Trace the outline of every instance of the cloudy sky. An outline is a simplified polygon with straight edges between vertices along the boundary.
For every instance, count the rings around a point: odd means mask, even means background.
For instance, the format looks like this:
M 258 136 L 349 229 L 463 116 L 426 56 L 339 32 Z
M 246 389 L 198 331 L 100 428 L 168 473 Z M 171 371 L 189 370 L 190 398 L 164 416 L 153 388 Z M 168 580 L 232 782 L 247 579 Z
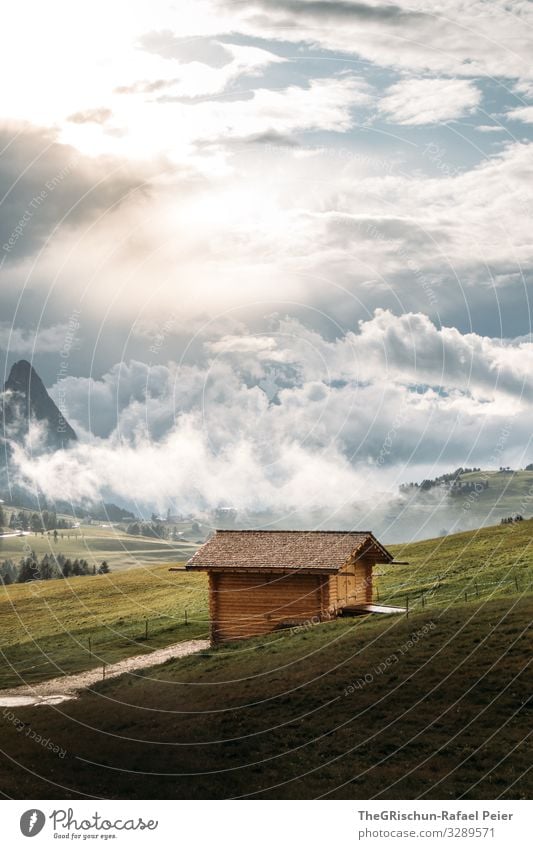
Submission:
M 253 510 L 344 509 L 354 493 L 388 490 L 403 482 L 464 465 L 524 464 L 532 461 L 533 348 L 531 330 L 533 126 L 532 7 L 522 0 L 445 0 L 436 12 L 433 0 L 391 3 L 314 0 L 183 0 L 176 4 L 95 0 L 83 13 L 79 4 L 30 0 L 22 13 L 3 20 L 0 183 L 1 346 L 4 372 L 20 357 L 30 359 L 80 434 L 80 445 L 65 456 L 20 461 L 22 474 L 50 492 L 98 497 L 105 489 L 119 498 L 199 510 L 225 504 Z

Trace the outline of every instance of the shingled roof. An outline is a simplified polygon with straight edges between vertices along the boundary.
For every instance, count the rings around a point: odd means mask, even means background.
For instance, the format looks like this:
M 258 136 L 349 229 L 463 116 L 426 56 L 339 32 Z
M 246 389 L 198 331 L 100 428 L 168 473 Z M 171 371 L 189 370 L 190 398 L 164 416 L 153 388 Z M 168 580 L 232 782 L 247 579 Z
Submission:
M 198 570 L 295 570 L 330 573 L 336 573 L 353 556 L 363 552 L 368 547 L 375 548 L 378 562 L 390 562 L 394 558 L 376 539 L 371 532 L 333 531 L 270 531 L 248 530 L 217 530 L 214 536 L 203 545 L 187 563 L 187 570 Z

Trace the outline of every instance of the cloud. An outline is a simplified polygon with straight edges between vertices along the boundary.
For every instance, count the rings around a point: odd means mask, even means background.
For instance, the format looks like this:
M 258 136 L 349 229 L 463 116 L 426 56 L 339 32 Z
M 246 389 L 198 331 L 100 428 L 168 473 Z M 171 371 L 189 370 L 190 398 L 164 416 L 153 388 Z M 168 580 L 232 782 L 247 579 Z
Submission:
M 524 106 L 512 110 L 508 112 L 506 117 L 511 120 L 515 120 L 524 123 L 533 123 L 533 106 Z
M 84 111 L 75 113 L 67 117 L 67 120 L 79 124 L 89 123 L 104 124 L 112 117 L 112 111 L 109 109 L 101 108 L 99 109 L 91 109 Z
M 116 499 L 147 515 L 154 509 L 209 517 L 218 506 L 234 506 L 241 522 L 278 522 L 286 526 L 369 526 L 387 530 L 388 517 L 403 506 L 393 500 L 399 482 L 438 474 L 461 465 L 488 467 L 529 462 L 533 392 L 533 344 L 530 339 L 501 341 L 436 325 L 421 313 L 398 315 L 381 310 L 334 340 L 291 318 L 279 320 L 268 336 L 241 329 L 240 335 L 223 333 L 205 338 L 203 362 L 152 367 L 138 361 L 118 364 L 100 379 L 68 377 L 57 385 L 69 411 L 81 417 L 80 442 L 66 450 L 38 457 L 24 446 L 14 447 L 15 481 L 52 499 L 94 501 Z M 426 532 L 437 532 L 445 522 L 439 506 Z M 395 537 L 406 535 L 405 525 L 400 522 Z M 89 425 L 101 435 L 88 433 Z
M 67 323 L 48 326 L 43 326 L 33 329 L 25 329 L 13 326 L 5 322 L 0 322 L 0 348 L 10 354 L 34 356 L 35 354 L 50 353 L 56 353 L 60 358 L 60 352 L 64 349 L 66 337 L 71 339 L 73 327 Z M 72 347 L 72 341 L 68 342 Z
M 272 351 L 275 346 L 275 340 L 271 337 L 226 336 L 221 339 L 208 344 L 208 349 L 214 353 L 229 353 L 256 352 L 256 353 Z
M 300 17 L 309 17 L 313 19 L 322 19 L 333 22 L 358 21 L 383 22 L 392 22 L 400 20 L 413 21 L 424 16 L 418 12 L 405 9 L 393 4 L 378 4 L 358 2 L 345 2 L 338 0 L 262 0 L 261 6 L 267 10 L 279 11 Z M 238 1 L 232 5 L 236 7 L 247 5 Z
M 391 286 L 405 304 L 411 290 L 428 305 L 431 289 L 442 308 L 447 296 L 438 282 L 449 276 L 460 275 L 459 285 L 470 292 L 483 280 L 491 281 L 496 290 L 508 284 L 499 274 L 518 274 L 517 285 L 522 285 L 533 260 L 528 223 L 531 205 L 524 187 L 533 176 L 533 146 L 526 144 L 509 145 L 501 152 L 469 170 L 459 171 L 446 147 L 430 141 L 421 151 L 421 161 L 435 168 L 436 176 L 380 175 L 358 179 L 357 186 L 341 180 L 322 203 L 322 210 L 308 211 L 309 256 L 324 273 L 334 268 L 336 282 L 349 287 L 349 279 L 371 280 L 383 293 Z M 360 295 L 368 306 L 369 288 Z
M 54 131 L 29 126 L 3 123 L 0 127 L 0 148 L 4 149 L 0 162 L 0 193 L 2 213 L 0 227 L 0 259 L 6 263 L 14 263 L 35 252 L 57 226 L 78 227 L 93 219 L 100 212 L 118 203 L 133 189 L 143 182 L 142 177 L 126 164 L 107 158 L 95 160 L 83 156 L 72 147 L 58 143 Z
M 386 465 L 396 465 L 407 457 L 422 463 L 434 454 L 453 464 L 474 446 L 470 438 L 465 439 L 465 427 L 492 434 L 509 414 L 527 422 L 533 400 L 533 343 L 529 341 L 503 342 L 473 333 L 462 334 L 454 327 L 438 327 L 422 313 L 398 314 L 378 309 L 372 318 L 359 322 L 358 328 L 332 341 L 294 319 L 279 320 L 276 331 L 267 336 L 242 332 L 239 337 L 206 338 L 204 363 L 151 366 L 138 362 L 117 364 L 101 379 L 67 377 L 52 389 L 53 396 L 61 389 L 68 414 L 86 435 L 87 451 L 95 444 L 98 457 L 108 444 L 143 445 L 156 453 L 195 429 L 194 445 L 204 440 L 216 463 L 221 458 L 228 462 L 233 451 L 250 453 L 270 483 L 286 479 L 280 459 L 291 446 L 310 452 L 322 452 L 358 466 L 379 456 L 380 446 L 399 414 L 407 428 L 386 458 Z M 101 436 L 95 442 L 87 432 L 90 427 Z M 490 453 L 484 441 L 475 450 Z M 176 467 L 165 464 L 171 479 Z
M 392 122 L 402 125 L 418 125 L 438 123 L 456 119 L 470 113 L 479 106 L 481 98 L 481 92 L 471 81 L 456 79 L 426 79 L 403 80 L 389 87 L 379 102 L 379 108 Z
M 205 61 L 205 52 L 213 49 L 215 42 L 195 39 L 178 39 L 169 34 L 165 36 L 166 44 L 171 39 L 175 51 L 178 45 L 189 47 L 180 62 L 170 56 L 174 51 L 154 50 L 154 36 L 149 34 L 139 42 L 146 49 L 148 54 L 163 57 L 153 59 L 154 68 L 147 67 L 147 76 L 129 83 L 119 85 L 112 92 L 116 95 L 143 95 L 135 101 L 135 108 L 142 113 L 144 104 L 153 102 L 153 98 L 146 98 L 146 95 L 158 96 L 158 102 L 165 103 L 209 98 L 222 94 L 242 75 L 260 75 L 265 68 L 286 61 L 281 57 L 264 49 L 247 45 L 227 44 L 224 49 L 230 60 L 222 64 Z M 114 115 L 127 121 L 131 115 L 131 105 L 124 107 L 120 97 L 114 101 Z M 156 37 L 156 44 L 160 46 L 160 38 Z
M 214 68 L 222 68 L 232 62 L 234 57 L 232 51 L 216 39 L 199 36 L 187 37 L 179 37 L 169 30 L 155 31 L 144 34 L 139 40 L 139 47 L 148 52 L 155 53 L 167 59 L 177 59 L 180 63 L 199 62 Z
M 220 314 L 233 314 L 247 321 L 277 310 L 301 316 L 312 322 L 348 324 L 382 306 L 405 312 L 423 310 L 445 322 L 467 327 L 472 321 L 480 332 L 498 333 L 499 312 L 503 311 L 506 336 L 527 332 L 527 293 L 533 266 L 533 252 L 529 222 L 531 203 L 526 187 L 533 178 L 533 145 L 514 143 L 470 170 L 459 170 L 445 144 L 430 141 L 419 149 L 420 160 L 433 174 L 367 166 L 366 159 L 336 155 L 334 150 L 310 147 L 301 158 L 298 148 L 279 148 L 269 143 L 244 164 L 239 159 L 216 175 L 164 172 L 145 194 L 136 193 L 121 204 L 120 215 L 105 215 L 85 229 L 56 233 L 32 280 L 34 293 L 47 292 L 48 281 L 57 279 L 58 302 L 47 309 L 46 324 L 59 323 L 65 316 L 65 303 L 90 280 L 90 298 L 84 299 L 84 327 L 106 316 L 104 335 L 93 334 L 98 348 L 126 335 L 130 324 L 141 317 L 162 323 L 169 313 L 175 315 L 184 339 L 195 328 Z M 104 371 L 121 355 L 116 350 L 103 366 Z M 87 358 L 91 356 L 91 335 L 87 332 Z M 141 358 L 142 351 L 133 349 L 132 356 Z M 29 325 L 38 318 L 27 314 Z
M 357 106 L 366 107 L 371 101 L 367 85 L 359 78 L 350 76 L 312 80 L 308 86 L 290 85 L 277 90 L 259 87 L 250 92 L 243 92 L 230 99 L 188 101 L 180 100 L 183 120 L 183 139 L 191 143 L 201 141 L 227 142 L 233 139 L 254 138 L 269 133 L 284 134 L 314 130 L 341 132 L 350 129 L 354 123 L 353 108 Z M 151 112 L 152 122 L 149 134 L 154 136 L 147 141 L 152 148 L 165 132 L 169 131 L 173 121 L 175 103 L 167 96 Z
M 83 439 L 73 450 L 34 462 L 18 454 L 24 480 L 35 478 L 48 491 L 94 496 L 100 487 L 126 498 L 136 485 L 141 501 L 177 498 L 184 509 L 209 509 L 225 499 L 248 509 L 341 509 L 347 494 L 391 487 L 410 463 L 458 465 L 491 457 L 501 429 L 512 415 L 512 451 L 520 452 L 529 439 L 532 370 L 528 304 L 533 268 L 528 187 L 533 179 L 533 145 L 489 138 L 486 116 L 473 143 L 439 124 L 473 114 L 484 92 L 492 113 L 504 121 L 506 79 L 517 95 L 529 96 L 530 4 L 495 0 L 491 5 L 451 0 L 439 11 L 431 0 L 379 2 L 264 0 L 236 3 L 182 0 L 179 8 L 119 0 L 83 18 L 66 2 L 57 7 L 62 29 L 43 5 L 29 0 L 26 18 L 12 16 L 4 23 L 3 76 L 17 68 L 17 84 L 6 89 L 2 110 L 14 122 L 3 127 L 0 175 L 6 193 L 0 241 L 10 276 L 2 295 L 3 317 L 0 338 L 13 352 L 54 354 L 73 298 L 82 309 L 83 349 L 72 353 L 68 376 L 52 389 L 65 394 L 67 412 Z M 517 100 L 509 118 L 525 121 L 531 109 Z M 49 383 L 58 371 L 54 356 L 42 358 Z M 384 132 L 382 118 L 412 129 Z M 21 43 L 33 62 L 20 62 Z M 173 331 L 158 329 L 173 315 Z M 36 89 L 34 68 L 40 67 L 40 87 Z M 29 205 L 44 188 L 43 203 Z
M 530 49 L 529 27 L 531 20 L 531 8 L 519 0 L 511 3 L 495 0 L 488 15 L 486 6 L 465 3 L 461 0 L 448 0 L 445 10 L 436 9 L 432 0 L 417 2 L 415 10 L 408 0 L 392 4 L 332 2 L 315 2 L 292 0 L 254 0 L 244 3 L 223 2 L 219 7 L 232 11 L 245 32 L 295 41 L 315 43 L 327 49 L 360 56 L 378 65 L 413 72 L 430 72 L 461 76 L 483 75 L 523 78 Z

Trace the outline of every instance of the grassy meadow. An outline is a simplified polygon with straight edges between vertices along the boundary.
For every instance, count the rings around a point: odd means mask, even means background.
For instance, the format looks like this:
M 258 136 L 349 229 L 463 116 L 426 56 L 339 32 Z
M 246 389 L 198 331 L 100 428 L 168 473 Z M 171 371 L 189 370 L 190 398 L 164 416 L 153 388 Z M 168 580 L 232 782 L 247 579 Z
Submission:
M 81 525 L 73 530 L 58 530 L 58 540 L 54 542 L 53 534 L 49 531 L 43 534 L 30 532 L 23 535 L 0 536 L 0 560 L 12 559 L 16 562 L 22 557 L 27 555 L 27 548 L 32 549 L 39 558 L 45 554 L 61 553 L 72 559 L 77 557 L 86 559 L 90 565 L 98 566 L 105 559 L 113 570 L 118 570 L 143 566 L 149 563 L 156 563 L 187 560 L 198 547 L 194 542 L 159 540 L 152 537 L 127 535 L 119 526 L 101 525 Z
M 407 599 L 411 608 L 420 609 L 424 606 L 448 606 L 462 600 L 486 599 L 497 598 L 523 591 L 531 591 L 533 578 L 533 519 L 504 525 L 498 525 L 408 544 L 388 546 L 397 561 L 407 561 L 407 565 L 377 566 L 374 575 L 374 598 L 382 601 L 405 606 Z
M 0 665 L 0 689 L 24 683 L 33 683 L 63 674 L 77 672 L 187 639 L 205 637 L 208 631 L 206 579 L 204 575 L 168 571 L 169 564 L 100 575 L 0 586 L 0 645 L 2 661 Z
M 493 518 L 493 522 L 505 515 L 517 514 L 528 515 L 533 512 L 533 471 L 520 470 L 512 471 L 481 470 L 477 472 L 464 473 L 460 477 L 460 481 L 473 483 L 487 481 L 488 489 L 478 489 L 473 497 L 466 495 L 457 498 L 458 503 L 463 507 L 469 503 L 470 507 L 466 508 Z
M 64 673 L 77 672 L 187 639 L 204 638 L 208 635 L 207 580 L 204 574 L 168 571 L 171 564 L 154 565 L 148 560 L 144 567 L 112 571 L 109 575 L 76 577 L 0 587 L 0 646 L 3 656 L 0 668 L 0 688 L 12 687 L 24 682 L 33 683 Z M 375 569 L 374 600 L 405 607 L 408 598 L 410 613 L 442 607 L 452 607 L 459 603 L 511 597 L 530 590 L 533 573 L 533 519 L 512 525 L 501 525 L 391 548 L 397 560 L 408 561 L 408 565 L 380 566 Z M 115 538 L 111 533 L 106 537 L 93 536 L 93 542 L 103 547 Z M 72 539 L 70 557 L 81 556 L 80 540 Z
M 55 707 L 0 709 L 0 745 L 7 756 L 0 767 L 0 790 L 17 798 L 97 797 L 112 798 L 409 798 L 444 799 L 525 798 L 531 791 L 531 717 L 530 680 L 531 644 L 526 632 L 533 613 L 533 599 L 515 596 L 416 613 L 411 617 L 359 617 L 233 644 L 99 684 L 76 700 Z M 15 729 L 12 716 L 67 751 L 62 760 Z

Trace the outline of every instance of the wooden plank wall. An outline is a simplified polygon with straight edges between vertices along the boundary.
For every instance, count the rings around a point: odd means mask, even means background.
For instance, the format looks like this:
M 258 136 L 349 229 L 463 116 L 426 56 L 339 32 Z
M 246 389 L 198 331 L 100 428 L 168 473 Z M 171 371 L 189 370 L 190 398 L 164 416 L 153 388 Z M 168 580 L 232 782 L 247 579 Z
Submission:
M 374 564 L 373 559 L 361 558 L 356 564 L 355 576 L 356 574 L 355 588 L 356 602 L 372 603 L 373 598 L 372 575 Z
M 340 572 L 329 579 L 330 587 L 330 606 L 339 609 L 350 604 L 363 603 L 371 603 L 373 594 L 372 585 L 372 571 L 374 564 L 373 558 L 360 558 L 354 563 L 348 563 Z
M 304 622 L 327 614 L 327 577 L 322 576 L 267 573 L 244 574 L 236 573 L 211 573 L 209 577 L 211 632 L 213 642 L 239 639 L 271 632 L 283 622 Z

